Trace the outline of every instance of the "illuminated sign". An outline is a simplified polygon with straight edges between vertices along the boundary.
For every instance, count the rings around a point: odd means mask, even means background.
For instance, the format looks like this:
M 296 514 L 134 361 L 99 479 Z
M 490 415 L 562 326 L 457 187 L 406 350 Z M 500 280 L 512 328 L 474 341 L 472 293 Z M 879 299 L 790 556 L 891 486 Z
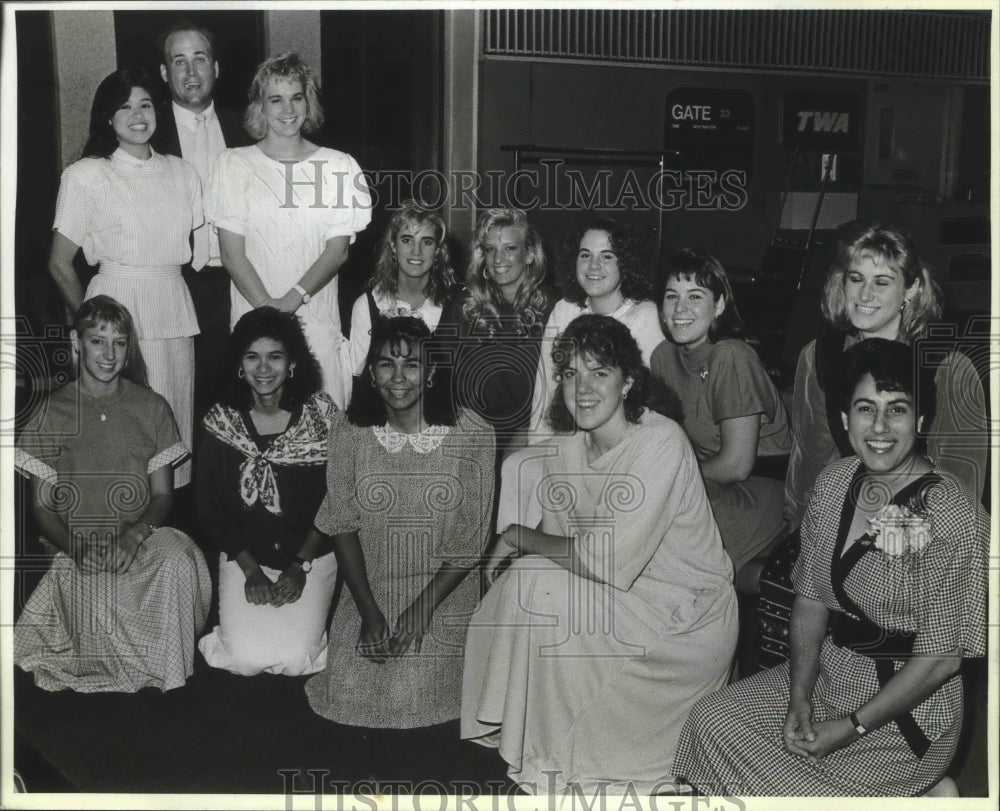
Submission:
M 820 93 L 808 91 L 789 91 L 784 95 L 782 141 L 785 147 L 809 147 L 831 151 L 839 149 L 856 149 L 860 143 L 861 101 L 857 95 L 840 93 Z

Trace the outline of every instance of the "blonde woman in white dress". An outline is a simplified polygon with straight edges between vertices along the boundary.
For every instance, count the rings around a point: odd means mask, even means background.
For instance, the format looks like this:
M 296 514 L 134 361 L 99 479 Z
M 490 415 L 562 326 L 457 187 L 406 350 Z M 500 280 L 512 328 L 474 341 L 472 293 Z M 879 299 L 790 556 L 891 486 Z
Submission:
M 298 55 L 290 52 L 263 62 L 252 83 L 244 127 L 258 141 L 253 146 L 224 150 L 213 170 L 206 198 L 207 217 L 218 232 L 223 262 L 232 279 L 232 325 L 253 308 L 269 306 L 300 316 L 309 343 L 321 366 L 325 390 L 340 408 L 346 407 L 351 375 L 350 347 L 342 334 L 337 275 L 348 256 L 348 247 L 371 220 L 371 201 L 366 182 L 357 162 L 348 154 L 312 143 L 305 136 L 320 128 L 324 116 L 313 71 Z

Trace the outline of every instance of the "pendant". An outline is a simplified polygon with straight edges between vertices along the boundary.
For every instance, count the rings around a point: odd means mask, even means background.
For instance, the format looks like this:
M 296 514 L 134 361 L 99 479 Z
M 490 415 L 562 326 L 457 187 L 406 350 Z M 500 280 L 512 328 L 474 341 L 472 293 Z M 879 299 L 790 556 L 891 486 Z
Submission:
M 107 417 L 105 413 L 101 413 L 100 415 L 100 419 L 103 423 L 104 422 L 107 420 Z

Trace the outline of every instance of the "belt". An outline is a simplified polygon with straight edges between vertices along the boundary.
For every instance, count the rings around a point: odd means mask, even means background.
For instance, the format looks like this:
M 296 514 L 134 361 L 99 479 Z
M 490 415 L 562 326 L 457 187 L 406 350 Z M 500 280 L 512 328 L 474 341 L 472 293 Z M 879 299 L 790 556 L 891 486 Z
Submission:
M 911 658 L 916 633 L 885 629 L 870 621 L 857 619 L 841 611 L 830 611 L 828 629 L 832 642 L 839 647 L 849 649 L 872 659 L 880 688 L 884 688 L 895 674 L 894 661 Z M 918 758 L 922 758 L 930 746 L 930 742 L 913 717 L 910 711 L 893 718 L 910 748 Z

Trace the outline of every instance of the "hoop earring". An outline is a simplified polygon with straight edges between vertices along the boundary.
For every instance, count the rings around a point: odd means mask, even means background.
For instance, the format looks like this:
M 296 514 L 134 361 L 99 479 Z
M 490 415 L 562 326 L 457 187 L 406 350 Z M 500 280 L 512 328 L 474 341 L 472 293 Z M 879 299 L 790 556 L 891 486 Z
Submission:
M 294 377 L 295 366 L 291 366 L 288 375 L 289 379 L 295 378 Z
M 241 366 L 238 371 L 237 375 L 239 379 L 243 379 L 245 378 L 245 374 L 244 370 Z
M 427 380 L 425 384 L 426 388 L 429 389 L 433 388 L 433 375 L 430 375 Z

